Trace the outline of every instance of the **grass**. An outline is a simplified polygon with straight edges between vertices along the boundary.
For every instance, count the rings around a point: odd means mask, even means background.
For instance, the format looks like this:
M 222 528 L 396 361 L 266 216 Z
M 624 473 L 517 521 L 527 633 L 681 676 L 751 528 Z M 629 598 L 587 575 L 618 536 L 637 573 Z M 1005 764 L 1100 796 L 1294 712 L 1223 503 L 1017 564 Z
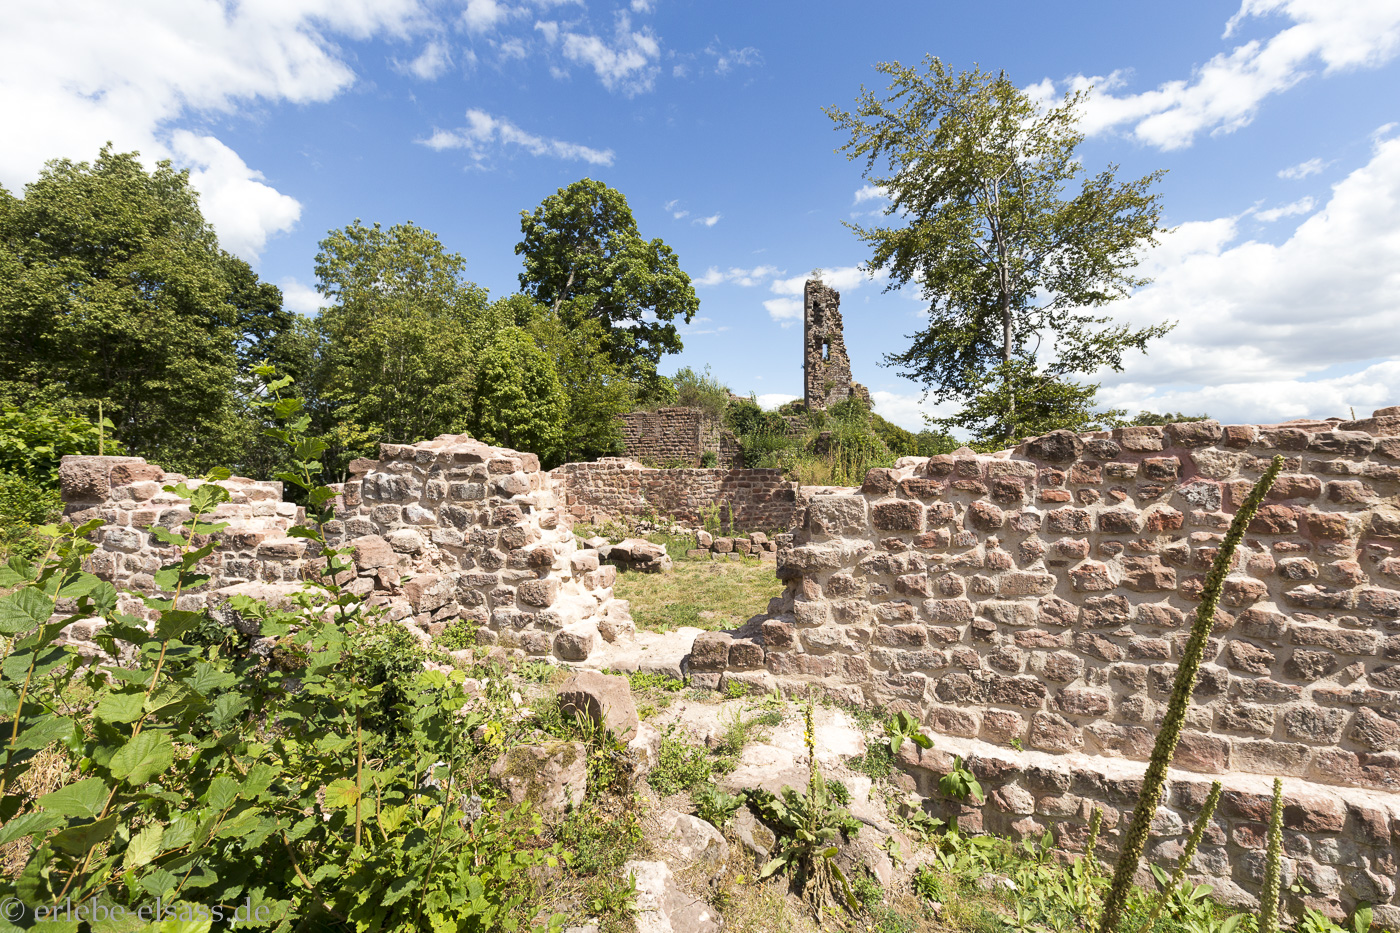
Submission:
M 671 571 L 660 574 L 633 572 L 619 573 L 614 589 L 615 596 L 629 601 L 633 620 L 638 629 L 663 632 L 683 626 L 691 626 L 708 630 L 726 630 L 739 627 L 755 615 L 766 612 L 769 599 L 782 593 L 783 586 L 776 578 L 772 564 L 747 557 L 739 561 L 681 560 L 674 563 Z

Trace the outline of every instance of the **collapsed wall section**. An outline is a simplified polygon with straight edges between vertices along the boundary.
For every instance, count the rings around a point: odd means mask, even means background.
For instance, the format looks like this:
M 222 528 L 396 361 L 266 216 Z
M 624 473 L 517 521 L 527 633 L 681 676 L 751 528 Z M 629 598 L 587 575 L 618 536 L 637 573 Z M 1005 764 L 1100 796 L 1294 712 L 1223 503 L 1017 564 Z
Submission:
M 534 455 L 484 445 L 465 435 L 447 436 L 413 445 L 382 445 L 379 460 L 356 460 L 336 502 L 336 517 L 324 529 L 330 545 L 351 547 L 355 574 L 341 584 L 430 639 L 456 618 L 479 626 L 477 640 L 571 661 L 585 661 L 608 641 L 631 640 L 632 625 L 624 603 L 611 597 L 616 568 L 600 565 L 598 551 L 579 548 L 549 479 Z M 176 551 L 149 533 L 152 524 L 173 528 L 189 516 L 188 506 L 161 486 L 186 479 L 137 458 L 66 457 L 60 470 L 67 518 L 75 523 L 96 518 L 106 523 L 95 535 L 100 549 L 89 559 L 92 572 L 138 594 L 155 593 L 154 572 L 174 559 Z M 220 483 L 232 494 L 212 518 L 229 523 L 216 550 L 200 565 L 211 581 L 187 597 L 181 607 L 219 607 L 237 593 L 279 601 L 295 591 L 324 563 L 303 538 L 287 537 L 288 528 L 305 517 L 295 505 L 281 501 L 281 485 L 235 477 Z M 138 596 L 129 596 L 123 611 L 144 612 Z M 91 637 L 91 628 L 69 633 L 79 643 Z
M 657 515 L 694 526 L 702 525 L 707 514 L 717 514 L 728 531 L 786 531 L 799 519 L 805 499 L 797 484 L 784 479 L 781 470 L 736 468 L 654 469 L 624 458 L 605 458 L 593 463 L 572 463 L 559 466 L 551 474 L 570 516 L 577 521 L 600 522 Z
M 859 490 L 813 495 L 802 531 L 779 539 L 778 575 L 788 583 L 781 608 L 756 633 L 700 636 L 690 663 L 701 680 L 823 691 L 850 703 L 916 713 L 939 737 L 930 754 L 906 746 L 906 764 L 930 795 L 952 752 L 967 756 L 991 792 L 986 807 L 962 810 L 964 818 L 1022 836 L 1053 826 L 1070 845 L 1083 840 L 1092 806 L 1107 807 L 1110 849 L 1139 788 L 1208 570 L 1236 509 L 1277 452 L 1286 467 L 1248 531 L 1229 576 L 1174 764 L 1172 793 L 1157 822 L 1159 862 L 1176 852 L 1213 776 L 1224 781 L 1228 795 L 1196 869 L 1228 899 L 1249 902 L 1261 877 L 1260 833 L 1271 776 L 1284 776 L 1291 836 L 1288 870 L 1305 879 L 1330 911 L 1362 899 L 1385 905 L 1389 924 L 1400 921 L 1395 899 L 1400 835 L 1400 408 L 1363 420 L 1224 427 L 1214 422 L 1130 428 L 1084 437 L 1059 431 L 1000 454 L 904 458 L 892 469 L 872 469 Z

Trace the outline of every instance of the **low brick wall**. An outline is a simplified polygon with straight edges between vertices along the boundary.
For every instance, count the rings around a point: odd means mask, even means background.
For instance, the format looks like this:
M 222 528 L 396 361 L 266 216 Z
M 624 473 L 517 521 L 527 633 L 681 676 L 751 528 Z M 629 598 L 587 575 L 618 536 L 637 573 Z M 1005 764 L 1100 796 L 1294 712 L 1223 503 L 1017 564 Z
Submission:
M 1182 829 L 1212 776 L 1220 776 L 1232 794 L 1199 861 L 1204 880 L 1243 903 L 1258 889 L 1260 798 L 1274 775 L 1285 776 L 1295 832 L 1288 863 L 1333 911 L 1362 899 L 1382 905 L 1387 925 L 1400 924 L 1396 893 L 1400 805 L 1400 408 L 1360 421 L 1224 427 L 1213 422 L 1132 428 L 1082 437 L 1060 431 L 1000 454 L 905 458 L 893 469 L 871 470 L 860 490 L 813 495 L 801 531 L 779 538 L 778 575 L 788 583 L 782 606 L 750 639 L 708 634 L 697 641 L 691 667 L 702 682 L 731 680 L 758 688 L 817 689 L 861 706 L 914 711 L 940 737 L 937 748 L 966 750 L 997 791 L 981 812 L 992 826 L 1025 834 L 1053 825 L 1070 841 L 1082 837 L 1092 802 L 1127 809 L 1150 753 L 1203 582 L 1233 513 L 1276 452 L 1286 457 L 1285 471 L 1250 528 L 1227 584 L 1177 755 L 1172 815 L 1162 816 L 1160 859 L 1180 849 Z
M 576 520 L 594 522 L 640 517 L 653 513 L 687 525 L 702 525 L 704 510 L 720 505 L 730 531 L 786 530 L 800 520 L 806 497 L 800 494 L 797 485 L 784 479 L 778 469 L 653 469 L 627 459 L 607 458 L 593 463 L 571 463 L 558 467 L 550 474 L 569 513 Z

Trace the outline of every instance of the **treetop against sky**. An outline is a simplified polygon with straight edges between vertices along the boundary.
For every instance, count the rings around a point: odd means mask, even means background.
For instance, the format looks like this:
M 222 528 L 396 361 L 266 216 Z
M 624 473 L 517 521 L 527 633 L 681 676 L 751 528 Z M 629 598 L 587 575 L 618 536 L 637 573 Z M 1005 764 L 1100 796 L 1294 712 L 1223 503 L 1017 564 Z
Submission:
M 1363 412 L 1400 401 L 1400 11 L 1397 0 L 1245 0 L 1237 10 L 1217 4 L 959 4 L 755 3 L 666 0 L 279 0 L 104 3 L 57 0 L 0 9 L 0 183 L 17 194 L 52 157 L 93 160 L 104 141 L 188 168 L 222 244 L 283 288 L 289 307 L 315 314 L 314 260 L 321 237 L 354 221 L 419 224 L 468 260 L 466 274 L 499 297 L 518 289 L 520 214 L 580 177 L 596 178 L 626 195 L 642 238 L 665 240 L 695 284 L 701 309 L 680 331 L 685 351 L 662 359 L 661 371 L 707 364 L 734 388 L 773 404 L 801 394 L 801 288 L 814 266 L 840 292 L 855 377 L 871 388 L 877 411 L 907 428 L 921 427 L 920 388 L 878 363 L 926 325 L 917 287 L 886 293 L 856 267 L 870 255 L 841 221 L 871 224 L 887 202 L 836 149 L 843 141 L 821 108 L 851 108 L 861 89 L 884 90 L 877 62 L 916 64 L 932 53 L 952 67 L 999 70 L 1046 103 L 1088 87 L 1079 153 L 1091 174 L 1115 163 L 1124 179 L 1167 169 L 1159 186 L 1168 232 L 1138 270 L 1156 280 L 1108 310 L 1135 328 L 1173 319 L 1179 326 L 1102 379 L 1101 403 L 1122 408 L 1205 411 L 1225 420 L 1262 421 Z

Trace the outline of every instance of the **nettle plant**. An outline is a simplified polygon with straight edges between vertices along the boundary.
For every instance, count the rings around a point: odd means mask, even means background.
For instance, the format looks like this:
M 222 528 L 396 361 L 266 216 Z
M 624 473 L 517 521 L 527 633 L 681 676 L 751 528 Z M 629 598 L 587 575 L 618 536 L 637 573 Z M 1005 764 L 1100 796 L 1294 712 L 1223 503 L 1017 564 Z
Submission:
M 292 447 L 292 469 L 278 477 L 306 493 L 308 522 L 288 533 L 307 539 L 316 570 L 287 606 L 275 607 L 245 597 L 230 599 L 230 608 L 278 644 L 279 665 L 201 638 L 214 619 L 188 597 L 210 579 L 201 569 L 226 525 L 210 519 L 229 493 L 219 484 L 228 471 L 164 487 L 187 502 L 187 517 L 172 529 L 157 525 L 150 531 L 166 548 L 168 563 L 154 576 L 157 594 L 140 596 L 143 616 L 120 610 L 117 588 L 82 569 L 100 522 L 47 527 L 48 550 L 37 562 L 13 559 L 0 572 L 0 634 L 9 642 L 0 670 L 0 845 L 28 840 L 29 856 L 18 876 L 0 883 L 0 894 L 33 907 L 91 902 L 132 912 L 161 903 L 168 916 L 208 917 L 211 905 L 239 905 L 269 928 L 514 930 L 533 918 L 531 869 L 556 861 L 557 851 L 538 842 L 540 819 L 525 806 L 511 807 L 473 784 L 471 731 L 482 719 L 468 709 L 462 672 L 419 671 L 387 711 L 383 684 L 372 684 L 349 661 L 355 643 L 384 622 L 338 583 L 351 568 L 347 550 L 330 547 L 322 531 L 335 491 L 316 482 L 323 442 L 308 438 L 300 400 L 280 396 L 290 381 L 262 368 L 268 407 L 283 426 L 269 433 Z M 19 789 L 27 770 L 59 755 L 72 776 L 57 790 L 34 798 Z M 90 663 L 58 638 L 65 626 L 84 620 L 102 623 L 95 639 L 106 655 Z M 366 729 L 388 713 L 394 729 Z

